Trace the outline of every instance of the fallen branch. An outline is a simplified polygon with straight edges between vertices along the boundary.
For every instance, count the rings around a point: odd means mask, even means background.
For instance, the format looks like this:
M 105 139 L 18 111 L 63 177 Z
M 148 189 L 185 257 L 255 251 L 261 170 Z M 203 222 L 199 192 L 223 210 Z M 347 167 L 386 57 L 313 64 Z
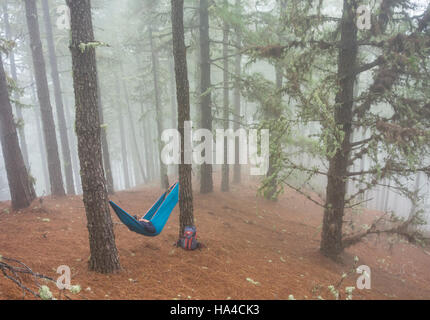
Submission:
M 15 283 L 16 285 L 22 289 L 23 293 L 23 298 L 25 297 L 26 293 L 30 293 L 37 298 L 41 298 L 39 294 L 28 287 L 24 284 L 20 274 L 29 275 L 33 276 L 36 285 L 39 289 L 41 286 L 38 281 L 38 279 L 44 279 L 50 281 L 55 282 L 53 279 L 42 274 L 35 272 L 30 268 L 22 262 L 15 259 L 0 256 L 0 269 L 4 276 L 8 279 Z M 12 265 L 13 263 L 20 266 L 16 266 Z

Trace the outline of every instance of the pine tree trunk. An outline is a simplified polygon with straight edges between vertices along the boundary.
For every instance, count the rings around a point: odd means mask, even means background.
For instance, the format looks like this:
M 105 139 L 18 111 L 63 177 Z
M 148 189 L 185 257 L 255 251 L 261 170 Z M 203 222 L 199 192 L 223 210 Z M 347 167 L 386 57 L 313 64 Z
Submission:
M 154 45 L 153 41 L 152 30 L 151 26 L 148 26 L 149 38 L 151 51 L 152 55 L 151 55 L 153 71 L 154 83 L 155 104 L 156 108 L 156 117 L 158 137 L 158 148 L 160 171 L 161 187 L 165 189 L 169 188 L 169 182 L 167 172 L 167 166 L 162 162 L 161 157 L 162 144 L 161 137 L 163 129 L 162 114 L 162 110 L 160 94 L 159 79 L 159 69 L 158 54 Z
M 4 159 L 13 209 L 16 210 L 28 207 L 35 198 L 36 196 L 32 180 L 28 174 L 20 148 L 19 143 L 18 136 L 10 102 L 5 71 L 4 71 L 2 58 L 0 54 L 0 128 L 2 151 Z
M 184 122 L 190 120 L 190 110 L 189 89 L 188 72 L 187 68 L 186 51 L 184 37 L 183 10 L 184 0 L 171 0 L 172 12 L 173 53 L 174 57 L 177 99 L 178 109 L 178 128 L 181 135 L 181 163 L 179 166 L 179 182 L 180 186 L 179 191 L 180 223 L 179 234 L 179 238 L 183 235 L 185 226 L 190 225 L 194 225 L 193 204 L 193 200 L 191 174 L 191 164 L 184 164 L 185 147 L 184 138 Z
M 324 212 L 323 223 L 321 246 L 321 252 L 325 255 L 334 259 L 343 251 L 342 238 L 342 228 L 345 204 L 346 186 L 346 178 L 350 153 L 350 139 L 352 132 L 353 104 L 355 77 L 354 75 L 348 75 L 349 71 L 354 68 L 357 62 L 357 28 L 355 22 L 355 16 L 354 1 L 344 0 L 343 11 L 343 15 L 341 23 L 341 42 L 339 52 L 338 79 L 342 79 L 335 101 L 338 106 L 335 111 L 335 121 L 336 125 L 341 127 L 344 134 L 344 139 L 340 147 L 329 161 L 328 180 L 326 192 L 326 208 Z
M 240 128 L 239 121 L 240 123 L 241 107 L 241 92 L 240 88 L 241 84 L 241 66 L 242 56 L 240 53 L 241 49 L 238 49 L 237 50 L 235 60 L 235 70 L 234 93 L 233 91 L 234 99 L 234 120 L 233 127 L 235 132 Z M 233 170 L 233 184 L 241 184 L 241 166 L 239 163 L 239 137 L 235 137 L 235 162 Z M 242 43 L 241 37 L 240 30 L 236 30 L 236 45 L 240 48 Z M 235 6 L 235 10 L 240 11 L 241 5 L 240 0 L 236 0 Z
M 72 164 L 69 142 L 67 132 L 67 128 L 62 97 L 60 81 L 58 69 L 57 57 L 55 52 L 54 41 L 51 22 L 49 11 L 49 7 L 48 0 L 42 0 L 42 4 L 44 16 L 45 29 L 48 47 L 49 58 L 51 69 L 51 76 L 53 81 L 55 102 L 56 106 L 62 153 L 64 170 L 66 181 L 67 194 L 74 195 L 75 191 Z
M 212 131 L 212 118 L 213 120 L 211 105 L 211 78 L 210 51 L 209 28 L 208 0 L 201 0 L 200 3 L 199 14 L 200 22 L 199 26 L 200 44 L 200 51 L 201 55 L 200 64 L 201 62 L 200 71 L 200 79 L 201 83 L 200 88 L 202 94 L 200 98 L 201 123 L 201 127 L 210 131 Z M 200 193 L 209 193 L 213 191 L 213 179 L 212 175 L 213 171 L 212 164 L 202 163 L 200 172 L 201 170 Z M 204 152 L 212 153 L 212 150 L 205 150 Z
M 223 32 L 223 126 L 224 130 L 229 129 L 229 91 L 229 71 L 228 50 L 229 32 L 229 28 L 228 24 L 224 21 Z M 228 148 L 227 143 L 228 140 L 225 136 L 224 141 L 224 163 L 222 166 L 221 189 L 222 192 L 229 192 L 229 171 L 230 167 L 227 162 L 228 156 L 227 152 Z M 224 7 L 227 8 L 228 2 L 224 0 Z
M 59 155 L 53 113 L 49 95 L 48 84 L 41 40 L 38 21 L 37 9 L 35 0 L 25 0 L 26 17 L 30 40 L 30 45 L 33 62 L 37 89 L 37 93 L 41 110 L 41 115 L 43 126 L 45 144 L 47 151 L 47 157 L 51 191 L 54 196 L 65 196 L 65 191 L 63 185 L 63 180 L 61 170 L 61 163 Z
M 78 138 L 78 147 L 81 169 L 81 176 L 83 191 L 83 199 L 86 212 L 91 256 L 89 262 L 89 269 L 101 273 L 110 273 L 118 271 L 120 267 L 113 229 L 113 225 L 109 209 L 107 190 L 102 158 L 101 133 L 99 114 L 97 83 L 97 75 L 95 49 L 89 44 L 94 42 L 94 37 L 91 16 L 91 6 L 89 0 L 67 0 L 71 16 L 71 39 L 70 48 L 72 55 L 73 78 L 76 106 L 76 131 Z M 82 45 L 86 46 L 82 51 Z
M 18 131 L 20 142 L 21 149 L 24 160 L 27 170 L 29 170 L 30 166 L 29 161 L 27 145 L 24 127 L 23 115 L 21 106 L 15 105 L 17 117 L 17 121 L 20 125 L 18 127 Z M 11 34 L 9 21 L 7 0 L 3 1 L 3 8 L 5 31 L 5 35 L 7 40 L 11 40 Z M 12 49 L 9 53 L 9 57 L 11 74 L 12 78 L 17 85 L 18 82 L 17 73 L 15 59 L 14 51 Z

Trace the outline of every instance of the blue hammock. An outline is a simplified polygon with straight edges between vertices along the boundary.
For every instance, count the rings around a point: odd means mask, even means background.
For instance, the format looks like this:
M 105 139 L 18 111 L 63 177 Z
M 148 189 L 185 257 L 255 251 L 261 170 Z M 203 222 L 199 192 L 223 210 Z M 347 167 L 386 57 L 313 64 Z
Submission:
M 109 202 L 115 212 L 120 220 L 132 231 L 146 236 L 156 236 L 160 234 L 164 227 L 178 201 L 178 197 L 179 183 L 177 182 L 169 188 L 170 193 L 165 192 L 151 208 L 145 215 L 143 218 L 151 221 L 157 232 L 153 233 L 147 232 L 145 228 L 132 216 L 122 209 L 112 201 Z

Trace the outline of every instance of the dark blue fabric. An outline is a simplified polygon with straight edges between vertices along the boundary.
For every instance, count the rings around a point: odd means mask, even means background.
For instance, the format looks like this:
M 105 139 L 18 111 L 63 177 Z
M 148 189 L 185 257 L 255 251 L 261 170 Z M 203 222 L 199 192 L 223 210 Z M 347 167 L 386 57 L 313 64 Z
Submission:
M 143 221 L 139 221 L 140 224 L 145 228 L 147 232 L 152 233 L 156 233 L 156 230 L 152 223 L 149 221 L 150 222 Z

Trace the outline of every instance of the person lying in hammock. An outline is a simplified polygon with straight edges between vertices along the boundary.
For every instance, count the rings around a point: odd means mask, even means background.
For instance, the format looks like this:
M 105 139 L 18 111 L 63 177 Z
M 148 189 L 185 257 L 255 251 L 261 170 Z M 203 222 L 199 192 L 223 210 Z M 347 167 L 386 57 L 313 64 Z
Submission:
M 141 218 L 139 219 L 135 214 L 134 218 L 145 228 L 147 232 L 152 233 L 156 233 L 156 230 L 151 221 L 147 220 L 148 219 Z M 170 193 L 171 189 L 168 189 L 166 192 L 165 197 Z
M 134 218 L 145 228 L 147 232 L 152 233 L 156 233 L 156 230 L 151 221 L 147 220 L 148 219 L 141 218 L 139 219 L 135 214 Z

